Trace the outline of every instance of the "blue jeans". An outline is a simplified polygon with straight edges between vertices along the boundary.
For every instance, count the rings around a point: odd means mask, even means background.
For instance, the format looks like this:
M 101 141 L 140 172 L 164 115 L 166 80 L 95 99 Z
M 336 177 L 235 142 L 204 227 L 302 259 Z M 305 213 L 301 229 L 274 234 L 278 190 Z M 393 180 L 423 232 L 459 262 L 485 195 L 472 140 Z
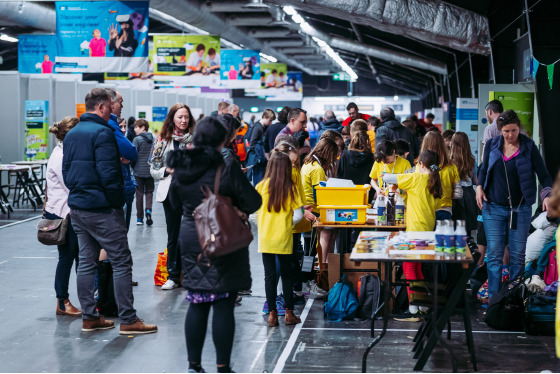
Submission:
M 95 286 L 95 273 L 99 256 L 100 248 L 104 248 L 113 269 L 114 294 L 122 324 L 131 324 L 137 321 L 136 311 L 133 306 L 132 277 L 132 267 L 133 263 L 130 250 L 128 245 L 124 214 L 123 209 L 111 209 L 110 211 L 101 213 L 79 210 L 72 210 L 71 213 L 74 229 L 77 235 L 79 244 L 79 264 L 77 277 L 78 295 L 82 311 L 82 319 L 95 319 L 99 317 L 94 296 Z
M 439 220 L 451 220 L 452 218 L 452 214 L 449 212 L 445 210 L 437 210 L 436 213 L 436 221 Z
M 513 279 L 523 273 L 525 265 L 525 254 L 526 246 L 531 220 L 531 205 L 522 205 L 519 210 L 516 230 L 510 229 L 510 207 L 489 202 L 485 202 L 482 211 L 483 221 L 487 242 L 487 252 L 486 250 L 488 273 L 488 285 L 489 299 L 498 292 L 501 286 L 502 272 L 502 264 L 504 253 L 506 233 L 508 233 L 509 241 L 508 245 L 510 257 L 510 279 Z
M 59 255 L 55 275 L 55 281 L 54 286 L 57 299 L 61 300 L 65 300 L 69 298 L 69 282 L 73 263 L 75 262 L 75 269 L 77 272 L 79 261 L 79 248 L 77 236 L 72 226 L 71 218 L 69 218 L 65 244 L 57 246 Z M 50 219 L 59 219 L 61 218 L 49 212 L 45 212 L 45 218 Z

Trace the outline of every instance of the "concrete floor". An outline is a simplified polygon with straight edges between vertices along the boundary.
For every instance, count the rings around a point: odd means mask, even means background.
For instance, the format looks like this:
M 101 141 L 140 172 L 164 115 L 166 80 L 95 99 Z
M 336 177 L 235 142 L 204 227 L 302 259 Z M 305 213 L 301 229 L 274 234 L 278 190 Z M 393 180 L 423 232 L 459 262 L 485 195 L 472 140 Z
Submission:
M 53 286 L 57 255 L 56 247 L 46 247 L 36 241 L 35 220 L 0 228 L 0 364 L 0 372 L 187 372 L 187 360 L 183 326 L 187 307 L 183 290 L 164 291 L 153 285 L 153 275 L 158 253 L 165 248 L 166 234 L 162 206 L 156 203 L 154 207 L 154 223 L 153 227 L 131 225 L 129 241 L 134 261 L 134 279 L 140 284 L 134 288 L 135 304 L 139 316 L 149 323 L 156 323 L 160 331 L 156 334 L 134 337 L 120 336 L 117 329 L 86 333 L 81 332 L 81 319 L 55 315 L 56 300 Z M 323 300 L 309 300 L 297 309 L 305 318 L 303 325 L 287 327 L 283 323 L 277 328 L 268 328 L 261 311 L 264 300 L 263 269 L 255 240 L 250 248 L 253 280 L 253 296 L 245 297 L 236 310 L 236 335 L 232 358 L 234 371 L 242 372 L 360 372 L 362 352 L 369 341 L 369 322 L 350 321 L 337 323 L 326 322 L 323 317 Z M 479 310 L 473 318 L 474 337 L 480 372 L 540 372 L 544 370 L 558 371 L 553 337 L 533 337 L 520 333 L 491 331 L 482 321 L 483 313 Z M 411 350 L 413 337 L 418 324 L 392 321 L 387 336 L 369 355 L 368 372 L 411 372 L 414 365 Z M 452 323 L 454 332 L 450 343 L 458 357 L 459 372 L 473 371 L 459 319 Z M 451 361 L 446 351 L 437 346 L 425 368 L 426 372 L 451 372 Z M 210 327 L 203 355 L 203 367 L 210 372 L 215 371 L 215 356 Z M 77 305 L 75 274 L 71 274 L 70 299 Z

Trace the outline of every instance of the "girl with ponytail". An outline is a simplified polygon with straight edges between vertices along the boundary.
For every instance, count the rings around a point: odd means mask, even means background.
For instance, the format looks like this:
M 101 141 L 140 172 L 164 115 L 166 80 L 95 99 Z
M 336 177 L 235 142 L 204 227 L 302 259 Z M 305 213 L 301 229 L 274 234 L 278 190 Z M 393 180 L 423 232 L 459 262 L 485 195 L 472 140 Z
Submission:
M 416 172 L 405 174 L 384 174 L 382 177 L 384 183 L 398 184 L 399 188 L 405 189 L 408 197 L 407 200 L 406 219 L 407 231 L 433 231 L 436 223 L 436 209 L 439 208 L 440 200 L 443 195 L 442 183 L 440 176 L 439 157 L 436 152 L 425 150 L 419 156 Z M 420 263 L 415 263 L 403 262 L 403 270 L 408 281 L 423 279 Z M 410 305 L 407 318 L 397 320 L 416 321 L 420 319 L 414 315 L 418 313 L 418 307 Z

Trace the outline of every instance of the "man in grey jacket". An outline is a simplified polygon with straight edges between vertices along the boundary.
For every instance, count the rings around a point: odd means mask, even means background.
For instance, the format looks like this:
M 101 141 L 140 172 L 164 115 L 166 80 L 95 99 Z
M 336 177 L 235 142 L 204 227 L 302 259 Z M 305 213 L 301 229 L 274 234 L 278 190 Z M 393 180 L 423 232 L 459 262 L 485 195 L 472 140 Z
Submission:
M 387 140 L 395 141 L 401 139 L 409 143 L 410 150 L 407 159 L 414 166 L 414 160 L 418 155 L 419 150 L 417 150 L 415 145 L 414 136 L 409 129 L 396 120 L 394 112 L 392 108 L 386 107 L 381 110 L 380 116 L 382 124 L 376 131 L 375 143 L 376 149 L 382 141 Z

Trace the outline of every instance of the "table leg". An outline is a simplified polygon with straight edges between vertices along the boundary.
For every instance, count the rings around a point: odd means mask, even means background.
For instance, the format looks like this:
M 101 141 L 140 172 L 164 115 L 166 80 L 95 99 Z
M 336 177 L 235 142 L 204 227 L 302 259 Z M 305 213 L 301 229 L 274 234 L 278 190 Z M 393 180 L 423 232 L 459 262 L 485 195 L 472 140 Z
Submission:
M 383 315 L 383 328 L 381 334 L 377 337 L 375 337 L 375 332 L 374 328 L 375 320 L 375 316 L 372 318 L 370 328 L 370 335 L 372 339 L 363 355 L 362 362 L 362 373 L 365 373 L 367 369 L 367 357 L 369 353 L 376 344 L 385 336 L 387 329 L 390 311 L 389 303 L 391 292 L 392 268 L 392 263 L 388 262 L 384 262 L 385 266 L 385 290 L 384 294 Z
M 449 351 L 452 357 L 453 367 L 455 373 L 457 370 L 457 360 L 451 349 L 441 336 L 441 332 L 446 325 L 454 310 L 458 302 L 464 293 L 464 288 L 470 276 L 469 270 L 461 269 L 462 272 L 455 285 L 449 298 L 438 319 L 437 312 L 437 279 L 438 281 L 437 265 L 434 263 L 434 287 L 436 287 L 434 291 L 434 305 L 432 313 L 433 315 L 433 325 L 434 329 L 414 368 L 415 371 L 421 371 L 425 365 L 434 348 L 438 341 Z

